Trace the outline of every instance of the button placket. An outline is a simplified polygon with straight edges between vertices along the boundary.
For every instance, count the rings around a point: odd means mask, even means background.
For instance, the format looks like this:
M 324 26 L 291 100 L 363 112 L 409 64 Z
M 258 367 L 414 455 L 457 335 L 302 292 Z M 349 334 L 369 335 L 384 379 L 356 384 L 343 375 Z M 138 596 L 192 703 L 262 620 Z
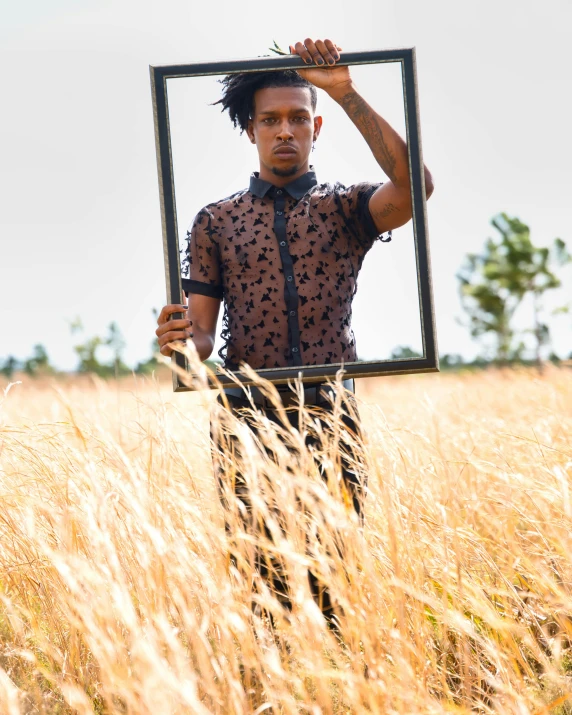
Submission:
M 280 256 L 285 279 L 284 284 L 284 294 L 287 311 L 288 331 L 288 341 L 290 353 L 289 363 L 295 366 L 302 366 L 300 346 L 300 331 L 297 312 L 299 299 L 294 277 L 294 270 L 292 257 L 289 251 L 286 228 L 285 209 L 285 198 L 281 189 L 277 189 L 275 193 L 274 208 L 275 213 L 274 220 L 274 229 L 278 242 Z

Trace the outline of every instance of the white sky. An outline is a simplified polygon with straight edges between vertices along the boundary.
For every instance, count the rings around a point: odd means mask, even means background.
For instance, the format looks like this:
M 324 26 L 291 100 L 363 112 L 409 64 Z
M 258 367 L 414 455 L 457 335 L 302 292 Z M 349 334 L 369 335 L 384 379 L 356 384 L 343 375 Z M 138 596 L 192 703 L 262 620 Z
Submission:
M 2 0 L 0 22 L 3 109 L 0 119 L 0 358 L 10 353 L 25 358 L 35 342 L 44 342 L 53 361 L 61 368 L 73 368 L 76 363 L 67 321 L 80 314 L 89 334 L 104 332 L 110 321 L 117 320 L 127 340 L 126 361 L 131 364 L 148 356 L 155 326 L 151 311 L 165 302 L 162 244 L 148 65 L 250 57 L 265 54 L 273 38 L 283 47 L 305 37 L 331 37 L 346 50 L 416 46 L 424 156 L 437 187 L 428 204 L 429 226 L 440 351 L 475 355 L 476 347 L 457 319 L 462 316 L 455 276 L 467 252 L 478 251 L 487 237 L 496 234 L 488 222 L 496 212 L 505 211 L 531 225 L 533 241 L 545 245 L 558 235 L 572 246 L 570 100 L 570 60 L 569 29 L 572 25 L 572 2 L 563 0 L 460 3 L 449 0 L 418 0 L 274 4 L 220 0 L 216 3 L 121 1 L 30 0 L 21 4 Z M 347 120 L 348 153 L 336 178 L 321 146 L 313 157 L 319 179 L 356 181 L 353 149 L 356 131 Z M 362 307 L 374 333 L 381 320 L 401 322 L 402 297 L 395 294 L 390 302 Z M 237 166 L 224 167 L 225 185 L 236 178 L 236 191 L 245 186 L 256 155 L 243 167 L 244 138 L 235 133 Z M 554 345 L 562 355 L 572 351 L 570 316 L 553 320 Z M 572 271 L 567 269 L 565 286 L 551 301 L 556 306 L 571 299 Z M 391 110 L 381 94 L 367 97 L 382 115 Z M 378 247 L 383 250 L 408 240 L 402 228 L 392 243 Z M 210 175 L 215 198 L 231 192 L 217 191 L 216 174 Z M 204 140 L 202 129 L 192 126 L 200 145 Z M 198 207 L 189 202 L 190 222 Z M 368 163 L 366 179 L 375 179 Z

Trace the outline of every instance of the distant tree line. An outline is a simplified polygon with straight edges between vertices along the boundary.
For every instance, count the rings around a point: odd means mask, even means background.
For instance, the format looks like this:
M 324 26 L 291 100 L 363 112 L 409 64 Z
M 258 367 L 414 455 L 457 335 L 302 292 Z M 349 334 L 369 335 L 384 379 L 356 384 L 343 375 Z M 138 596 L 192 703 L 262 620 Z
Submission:
M 151 344 L 151 355 L 145 360 L 139 362 L 132 368 L 126 365 L 123 358 L 126 343 L 116 322 L 110 323 L 104 336 L 95 335 L 86 336 L 81 318 L 77 317 L 70 323 L 71 336 L 76 336 L 76 343 L 73 347 L 78 359 L 76 374 L 94 374 L 104 378 L 119 377 L 131 374 L 148 375 L 159 369 L 167 369 L 155 358 L 159 351 L 158 339 L 154 338 Z M 49 375 L 55 375 L 59 372 L 51 364 L 45 347 L 37 343 L 33 348 L 32 357 L 20 361 L 12 355 L 0 361 L 0 375 L 10 378 L 17 372 L 23 372 L 34 377 Z M 107 348 L 106 352 L 112 357 L 106 361 L 102 356 L 102 348 Z M 205 362 L 213 369 L 216 361 L 209 360 Z M 157 317 L 158 311 L 154 309 L 153 314 Z
M 83 325 L 80 319 L 76 318 L 70 325 L 71 336 L 81 336 L 81 342 L 76 342 L 73 348 L 78 358 L 77 374 L 95 374 L 103 378 L 124 376 L 133 372 L 140 374 L 149 374 L 158 368 L 160 364 L 154 355 L 159 352 L 158 341 L 154 340 L 152 344 L 152 354 L 147 360 L 140 362 L 133 368 L 128 367 L 124 362 L 123 355 L 126 344 L 119 328 L 116 322 L 109 323 L 106 336 L 85 336 Z M 0 362 L 0 373 L 10 379 L 15 372 L 22 371 L 31 376 L 54 375 L 58 371 L 50 364 L 47 352 L 43 345 L 38 344 L 33 347 L 32 357 L 21 361 L 11 356 Z M 108 347 L 111 352 L 111 359 L 106 361 L 101 356 L 101 347 Z
M 557 362 L 559 358 L 551 349 L 551 338 L 544 300 L 548 292 L 562 286 L 557 271 L 572 261 L 572 257 L 562 239 L 556 238 L 549 247 L 538 247 L 532 243 L 529 227 L 517 218 L 501 213 L 490 220 L 497 233 L 496 237 L 487 239 L 481 253 L 468 255 L 457 276 L 459 282 L 461 301 L 466 317 L 465 325 L 473 338 L 483 343 L 483 353 L 475 360 L 467 364 L 459 354 L 447 354 L 440 357 L 441 368 L 456 368 L 463 365 L 484 366 L 491 363 L 528 362 L 541 363 L 544 358 Z M 77 372 L 97 374 L 102 377 L 119 377 L 130 373 L 149 374 L 160 366 L 155 356 L 159 351 L 157 340 L 153 341 L 149 358 L 130 368 L 123 361 L 125 342 L 116 322 L 109 323 L 106 336 L 85 336 L 82 321 L 78 318 L 70 324 L 72 336 L 82 336 L 82 341 L 73 346 L 78 358 Z M 55 374 L 56 370 L 50 364 L 44 345 L 36 344 L 32 356 L 21 361 L 10 355 L 0 363 L 0 373 L 10 378 L 16 371 L 23 371 L 29 375 Z M 515 326 L 517 312 L 527 298 L 531 301 L 532 323 L 519 331 Z M 399 346 L 391 355 L 392 359 L 418 357 L 418 353 L 406 346 Z M 553 310 L 552 315 L 571 313 L 572 305 L 566 304 Z M 534 347 L 532 357 L 527 356 L 526 335 L 531 335 Z M 106 361 L 101 358 L 101 347 L 111 350 L 111 359 Z
M 4 361 L 0 361 L 0 374 L 10 378 L 16 371 L 22 371 L 29 375 L 33 376 L 39 373 L 48 374 L 53 374 L 56 372 L 50 364 L 47 352 L 44 346 L 40 344 L 36 344 L 33 349 L 33 352 L 31 357 L 21 361 L 10 355 Z

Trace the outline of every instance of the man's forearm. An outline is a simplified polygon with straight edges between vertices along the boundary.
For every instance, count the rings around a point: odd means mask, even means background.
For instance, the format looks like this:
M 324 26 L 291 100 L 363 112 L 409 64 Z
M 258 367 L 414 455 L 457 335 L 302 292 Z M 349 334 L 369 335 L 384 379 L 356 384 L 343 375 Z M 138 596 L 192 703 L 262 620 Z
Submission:
M 201 362 L 207 360 L 211 355 L 214 348 L 214 342 L 211 336 L 197 329 L 193 329 L 193 336 L 191 339 L 195 346 Z
M 378 114 L 371 107 L 356 90 L 352 85 L 330 94 L 334 100 L 339 103 L 356 126 L 366 141 L 379 165 L 396 187 L 409 190 L 409 168 L 407 147 L 406 143 L 392 127 Z

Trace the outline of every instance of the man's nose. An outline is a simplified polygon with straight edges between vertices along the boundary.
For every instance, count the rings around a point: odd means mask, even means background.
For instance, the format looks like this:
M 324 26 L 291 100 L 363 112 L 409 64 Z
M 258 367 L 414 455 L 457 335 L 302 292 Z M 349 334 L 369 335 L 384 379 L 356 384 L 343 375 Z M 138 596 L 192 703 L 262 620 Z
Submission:
M 292 138 L 293 138 L 293 134 L 290 126 L 288 122 L 284 121 L 281 125 L 277 134 L 277 138 L 281 141 L 287 141 Z

